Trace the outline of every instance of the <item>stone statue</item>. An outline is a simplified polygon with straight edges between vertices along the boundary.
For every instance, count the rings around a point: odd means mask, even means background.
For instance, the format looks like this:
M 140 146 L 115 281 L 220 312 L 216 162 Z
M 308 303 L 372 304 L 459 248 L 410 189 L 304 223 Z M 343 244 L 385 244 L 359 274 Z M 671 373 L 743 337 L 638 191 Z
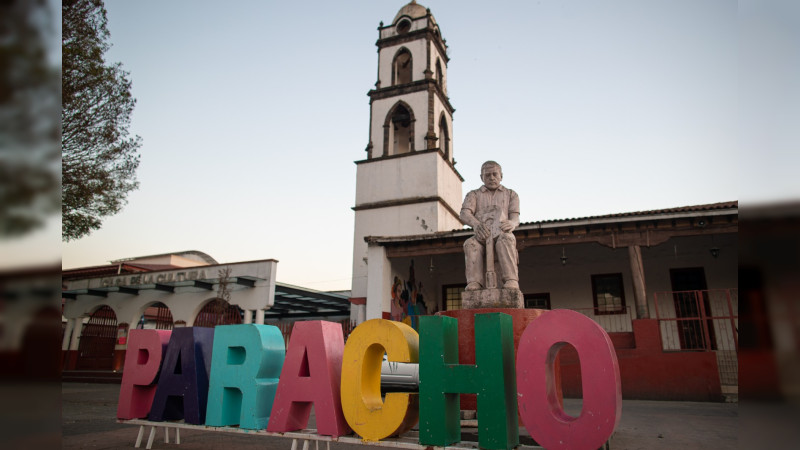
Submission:
M 484 185 L 478 189 L 469 192 L 465 197 L 460 214 L 461 221 L 475 229 L 475 235 L 467 240 L 464 245 L 467 286 L 462 298 L 462 305 L 465 309 L 487 307 L 507 307 L 520 308 L 525 305 L 519 290 L 518 265 L 518 253 L 516 247 L 516 240 L 512 232 L 519 224 L 519 196 L 513 191 L 500 184 L 503 178 L 501 166 L 495 161 L 486 161 L 481 168 L 481 179 Z M 499 273 L 503 289 L 498 289 L 498 282 L 495 267 L 495 261 L 499 267 Z

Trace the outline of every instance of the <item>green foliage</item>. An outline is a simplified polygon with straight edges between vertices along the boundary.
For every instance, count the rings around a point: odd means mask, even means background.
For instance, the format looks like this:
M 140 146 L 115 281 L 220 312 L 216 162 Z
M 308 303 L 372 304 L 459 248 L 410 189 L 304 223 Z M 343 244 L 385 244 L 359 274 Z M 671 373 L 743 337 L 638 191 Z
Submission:
M 103 54 L 110 48 L 106 12 L 102 0 L 63 0 L 62 8 L 62 239 L 67 241 L 81 237 L 100 227 L 103 218 L 119 212 L 126 202 L 127 193 L 138 188 L 135 172 L 139 164 L 138 148 L 142 145 L 139 136 L 129 137 L 128 130 L 135 101 L 130 92 L 131 84 L 129 73 L 123 70 L 120 63 L 106 64 Z
M 60 126 L 58 111 L 60 106 L 58 96 L 60 79 L 57 64 L 48 60 L 47 44 L 55 39 L 52 18 L 45 2 L 0 2 L 0 238 L 10 238 L 25 234 L 42 225 L 48 217 L 57 213 L 60 202 L 59 191 L 59 160 L 58 141 Z

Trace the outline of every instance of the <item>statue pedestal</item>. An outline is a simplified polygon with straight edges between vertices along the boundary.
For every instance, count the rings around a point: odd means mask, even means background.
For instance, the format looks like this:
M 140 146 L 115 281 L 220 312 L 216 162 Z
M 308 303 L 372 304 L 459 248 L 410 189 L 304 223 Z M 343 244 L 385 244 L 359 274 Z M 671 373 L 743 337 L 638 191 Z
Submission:
M 467 291 L 463 291 L 461 295 L 462 301 L 462 306 L 465 310 L 493 308 L 496 309 L 500 308 L 503 309 L 511 308 L 520 309 L 524 308 L 524 300 L 522 292 L 518 289 L 494 288 L 496 289 L 484 289 Z
M 458 322 L 458 328 L 459 340 L 458 344 L 459 364 L 475 365 L 475 354 L 474 345 L 475 341 L 474 330 L 474 318 L 475 314 L 494 313 L 504 313 L 512 316 L 514 343 L 514 354 L 516 363 L 517 352 L 521 335 L 528 326 L 543 314 L 547 313 L 547 310 L 533 309 L 485 308 L 478 309 L 465 309 L 439 312 L 435 314 L 456 318 Z M 477 399 L 475 394 L 463 394 L 460 397 L 461 401 L 460 410 L 477 410 Z M 561 383 L 560 365 L 557 357 L 554 367 L 556 391 L 559 401 L 563 404 L 563 397 Z M 494 291 L 515 291 L 510 289 L 497 289 Z M 464 292 L 481 292 L 486 290 L 480 291 L 466 291 Z

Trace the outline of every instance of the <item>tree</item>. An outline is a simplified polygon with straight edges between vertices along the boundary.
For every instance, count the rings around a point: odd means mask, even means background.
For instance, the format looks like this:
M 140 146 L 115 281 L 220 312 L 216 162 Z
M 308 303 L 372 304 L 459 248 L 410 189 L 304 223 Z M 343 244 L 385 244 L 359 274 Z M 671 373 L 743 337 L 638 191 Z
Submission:
M 57 213 L 60 201 L 59 192 L 58 144 L 60 127 L 58 112 L 60 106 L 58 99 L 60 79 L 57 62 L 48 60 L 48 50 L 57 50 L 55 46 L 48 48 L 55 36 L 52 26 L 52 17 L 46 3 L 40 2 L 21 1 L 17 2 L 0 2 L 0 238 L 10 238 L 20 236 L 42 225 L 47 218 Z
M 66 241 L 82 237 L 99 228 L 103 218 L 119 212 L 126 203 L 127 194 L 138 187 L 136 172 L 139 162 L 140 136 L 128 137 L 131 116 L 136 100 L 131 96 L 129 73 L 123 70 L 121 63 L 107 64 L 103 54 L 110 48 L 106 12 L 102 0 L 62 0 L 62 239 Z

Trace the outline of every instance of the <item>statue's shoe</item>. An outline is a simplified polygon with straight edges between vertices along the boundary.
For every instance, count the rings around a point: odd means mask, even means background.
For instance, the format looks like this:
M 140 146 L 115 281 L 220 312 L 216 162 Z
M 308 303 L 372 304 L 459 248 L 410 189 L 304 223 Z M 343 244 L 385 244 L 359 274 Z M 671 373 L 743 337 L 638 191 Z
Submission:
M 470 291 L 479 290 L 483 287 L 477 282 L 471 282 L 466 286 L 465 290 Z
M 504 289 L 519 289 L 519 284 L 517 280 L 506 280 L 503 286 Z

